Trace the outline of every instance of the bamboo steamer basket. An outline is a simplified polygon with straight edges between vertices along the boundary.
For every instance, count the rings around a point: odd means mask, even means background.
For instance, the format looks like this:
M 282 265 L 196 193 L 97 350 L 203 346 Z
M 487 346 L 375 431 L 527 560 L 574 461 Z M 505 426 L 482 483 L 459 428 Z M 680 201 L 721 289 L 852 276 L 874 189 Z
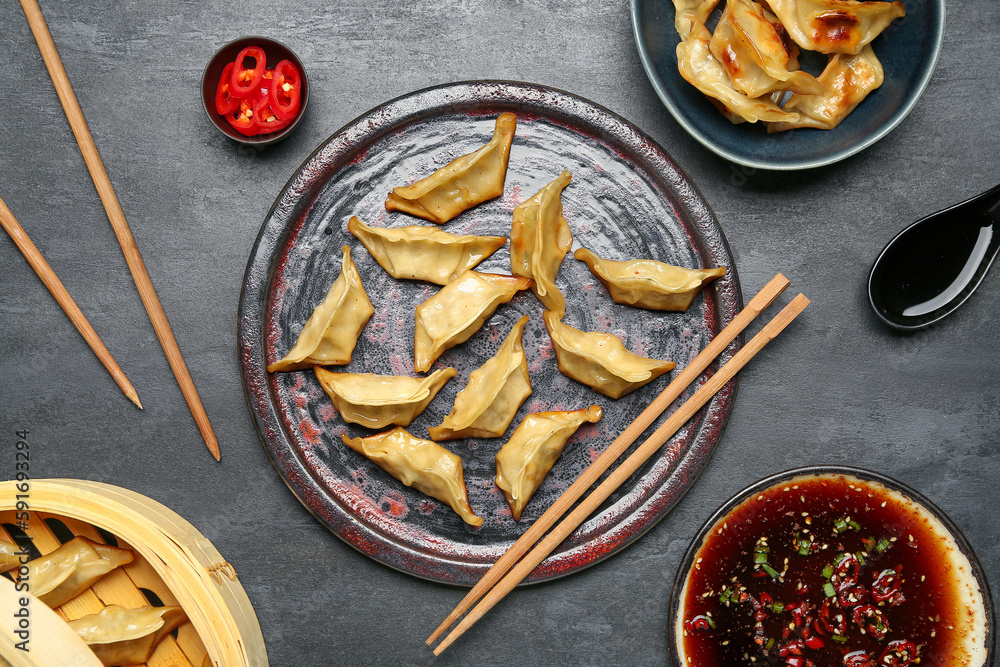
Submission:
M 148 667 L 266 667 L 268 663 L 260 626 L 251 604 L 233 568 L 198 530 L 169 508 L 145 496 L 117 486 L 75 479 L 30 479 L 28 494 L 21 494 L 15 481 L 0 482 L 0 538 L 22 544 L 25 536 L 41 554 L 47 554 L 75 535 L 133 550 L 134 560 L 99 579 L 91 588 L 51 612 L 37 599 L 30 600 L 30 654 L 13 647 L 18 640 L 6 622 L 0 630 L 0 656 L 15 667 L 64 665 L 68 667 L 100 665 L 93 653 L 72 633 L 64 634 L 54 620 L 71 620 L 97 612 L 112 603 L 130 608 L 152 604 L 181 605 L 190 621 L 163 639 L 147 663 Z M 25 593 L 16 591 L 7 579 L 0 587 L 0 616 L 11 619 Z M 23 535 L 18 535 L 17 495 L 28 503 L 28 519 L 24 524 Z

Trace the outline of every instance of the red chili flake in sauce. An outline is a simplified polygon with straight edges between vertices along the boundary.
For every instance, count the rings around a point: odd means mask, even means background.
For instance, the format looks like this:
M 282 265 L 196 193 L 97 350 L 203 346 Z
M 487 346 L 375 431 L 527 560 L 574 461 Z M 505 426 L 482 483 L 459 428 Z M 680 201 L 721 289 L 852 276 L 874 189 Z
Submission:
M 917 508 L 905 504 L 883 487 L 839 476 L 797 479 L 761 492 L 739 506 L 713 528 L 695 558 L 697 565 L 690 571 L 684 600 L 683 653 L 689 665 L 697 667 L 731 667 L 735 665 L 785 665 L 793 667 L 902 667 L 957 650 L 960 640 L 952 630 L 960 624 L 964 605 L 950 579 L 949 560 L 940 554 L 942 541 Z

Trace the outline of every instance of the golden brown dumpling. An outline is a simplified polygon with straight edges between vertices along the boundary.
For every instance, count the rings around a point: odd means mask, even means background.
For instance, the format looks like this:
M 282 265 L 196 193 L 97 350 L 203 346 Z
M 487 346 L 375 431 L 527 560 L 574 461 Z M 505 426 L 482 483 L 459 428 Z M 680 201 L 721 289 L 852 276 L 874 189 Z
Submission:
M 690 34 L 678 44 L 676 51 L 679 72 L 682 77 L 715 102 L 731 122 L 784 121 L 794 121 L 798 119 L 798 114 L 785 111 L 768 97 L 751 98 L 736 90 L 728 73 L 711 52 L 711 35 L 705 25 L 689 13 L 688 18 L 693 22 Z
M 707 23 L 711 13 L 720 0 L 672 0 L 675 7 L 675 28 L 682 40 L 688 36 L 693 28 L 695 22 Z
M 791 38 L 802 48 L 823 53 L 836 53 L 857 54 L 886 28 L 894 18 L 905 16 L 905 8 L 899 0 L 891 2 L 875 1 L 859 2 L 855 0 L 767 0 L 767 4 L 784 26 Z
M 467 386 L 457 394 L 454 407 L 439 426 L 428 428 L 431 438 L 436 441 L 469 437 L 501 437 L 504 433 L 521 405 L 532 392 L 526 357 L 520 340 L 529 317 L 522 316 L 508 335 L 497 354 L 476 370 L 471 373 Z
M 473 268 L 506 243 L 506 237 L 464 235 L 460 236 L 448 233 L 433 227 L 410 226 L 395 228 L 378 228 L 367 225 L 357 217 L 351 217 L 347 226 L 348 230 L 361 241 L 378 263 L 394 278 L 423 280 L 441 285 L 447 284 L 465 271 Z
M 361 282 L 360 276 L 350 257 L 350 247 L 342 246 L 343 257 L 340 275 L 330 288 L 324 300 L 313 312 L 300 333 L 294 346 L 284 358 L 268 366 L 268 372 L 296 370 L 316 365 L 343 365 L 349 363 L 358 338 L 374 310 Z
M 416 378 L 404 376 L 387 376 L 364 373 L 336 373 L 317 366 L 314 370 L 318 380 L 345 421 L 376 429 L 392 424 L 406 427 L 422 412 L 447 381 L 458 372 L 453 368 L 440 369 L 426 378 Z
M 554 411 L 529 414 L 522 421 L 512 435 L 510 440 L 503 445 L 496 456 L 497 471 L 496 484 L 503 490 L 515 520 L 519 521 L 522 511 L 561 454 L 567 441 L 584 422 L 596 423 L 601 417 L 602 411 L 599 406 L 593 405 L 586 409 L 571 411 Z
M 180 606 L 126 608 L 116 605 L 110 605 L 98 613 L 88 615 L 67 622 L 91 649 L 105 667 L 143 664 L 147 662 L 161 640 L 188 619 Z
M 497 117 L 494 135 L 491 141 L 477 151 L 456 159 L 427 177 L 411 185 L 394 188 L 385 203 L 386 210 L 399 210 L 441 224 L 453 218 L 463 211 L 480 203 L 502 195 L 510 150 L 516 127 L 516 115 L 506 112 Z
M 584 261 L 609 292 L 614 302 L 657 310 L 682 312 L 687 310 L 696 296 L 707 283 L 726 274 L 726 267 L 710 269 L 687 269 L 648 259 L 625 261 L 604 260 L 585 248 L 575 251 L 575 258 Z
M 648 359 L 628 351 L 616 336 L 600 332 L 584 332 L 565 324 L 553 312 L 545 311 L 543 317 L 553 343 L 559 369 L 565 375 L 584 384 L 613 399 L 617 399 L 646 384 L 675 367 L 675 362 Z
M 781 36 L 775 27 L 765 16 L 760 6 L 751 0 L 727 0 L 726 8 L 722 15 L 710 41 L 711 52 L 728 73 L 735 89 L 752 98 L 770 94 L 775 91 L 791 90 L 798 93 L 815 94 L 821 92 L 821 85 L 812 74 L 801 71 L 790 71 L 790 57 Z
M 32 593 L 50 607 L 56 607 L 75 597 L 90 587 L 99 579 L 119 566 L 132 562 L 134 554 L 130 550 L 97 543 L 83 537 L 76 537 L 49 553 L 26 563 L 27 573 L 21 572 L 20 581 L 28 581 Z
M 481 526 L 483 519 L 475 515 L 468 501 L 461 458 L 435 442 L 414 437 L 400 426 L 389 431 L 362 438 L 349 438 L 346 434 L 341 437 L 347 446 L 368 458 L 404 484 L 412 487 L 451 506 L 467 524 Z
M 820 129 L 834 129 L 871 92 L 882 85 L 884 78 L 883 67 L 869 44 L 857 55 L 836 54 L 830 57 L 828 64 L 818 78 L 823 86 L 823 92 L 817 95 L 792 95 L 784 107 L 800 114 L 799 121 L 768 124 L 768 132 L 775 132 L 804 127 Z
M 21 563 L 20 557 L 23 553 L 15 543 L 0 539 L 0 572 L 5 572 L 13 568 Z
M 500 304 L 510 301 L 517 292 L 531 286 L 532 279 L 519 277 L 466 271 L 460 277 L 443 287 L 439 292 L 416 307 L 415 348 L 415 360 L 414 367 L 417 372 L 427 372 L 433 363 L 444 351 L 469 339 L 484 323 Z
M 514 208 L 511 235 L 511 265 L 513 274 L 534 279 L 532 290 L 546 308 L 562 315 L 565 311 L 565 300 L 554 283 L 562 260 L 571 247 L 573 240 L 570 228 L 562 214 L 561 192 L 569 183 L 572 177 L 569 171 L 564 170 L 559 177 L 545 186 L 537 194 Z

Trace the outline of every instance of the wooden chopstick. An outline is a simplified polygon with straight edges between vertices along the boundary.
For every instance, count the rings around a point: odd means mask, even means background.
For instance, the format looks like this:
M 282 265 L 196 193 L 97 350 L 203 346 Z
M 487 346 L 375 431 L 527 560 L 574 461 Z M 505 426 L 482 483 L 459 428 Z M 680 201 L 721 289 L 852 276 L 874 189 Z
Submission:
M 626 450 L 673 402 L 741 332 L 787 288 L 789 281 L 779 272 L 747 305 L 669 384 L 660 394 L 605 450 L 557 500 L 546 510 L 487 572 L 426 641 L 429 646 L 493 586 L 568 510 Z
M 617 468 L 550 533 L 497 583 L 433 651 L 437 656 L 460 636 L 529 574 L 626 480 L 644 464 L 646 460 L 668 440 L 758 352 L 781 332 L 810 302 L 800 293 L 731 359 L 710 378 L 689 400 L 684 403 L 634 452 Z
M 110 353 L 52 268 L 18 222 L 4 201 L 0 198 L 0 222 L 41 280 L 114 380 L 125 396 L 142 410 L 142 406 L 135 389 Z
M 111 224 L 148 315 L 184 397 L 205 442 L 215 459 L 220 460 L 219 445 L 164 311 L 143 261 L 95 144 L 86 121 L 39 6 L 36 0 L 19 0 L 61 102 Z

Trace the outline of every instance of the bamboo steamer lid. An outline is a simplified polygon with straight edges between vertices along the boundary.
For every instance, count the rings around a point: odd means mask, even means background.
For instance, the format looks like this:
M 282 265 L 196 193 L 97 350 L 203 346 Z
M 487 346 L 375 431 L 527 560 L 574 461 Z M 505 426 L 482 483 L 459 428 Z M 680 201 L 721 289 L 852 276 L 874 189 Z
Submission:
M 30 479 L 27 493 L 23 494 L 14 481 L 0 482 L 0 512 L 15 510 L 17 494 L 26 495 L 31 516 L 44 516 L 84 523 L 111 533 L 124 542 L 159 575 L 168 592 L 184 610 L 204 648 L 205 655 L 200 658 L 187 656 L 194 667 L 262 667 L 268 664 L 261 630 L 255 613 L 234 569 L 206 538 L 181 516 L 154 500 L 124 488 L 92 481 L 68 479 Z M 48 620 L 63 620 L 38 600 L 32 600 L 31 617 L 32 653 L 28 659 L 40 662 L 19 662 L 22 652 L 8 644 L 7 628 L 0 632 L 0 655 L 14 665 L 100 665 L 92 653 L 75 635 L 65 641 L 61 634 L 49 634 Z M 12 584 L 0 589 L 0 614 L 9 619 L 7 608 L 16 611 L 21 593 L 15 593 Z M 45 658 L 35 652 L 43 645 L 52 650 L 66 650 L 74 659 Z

